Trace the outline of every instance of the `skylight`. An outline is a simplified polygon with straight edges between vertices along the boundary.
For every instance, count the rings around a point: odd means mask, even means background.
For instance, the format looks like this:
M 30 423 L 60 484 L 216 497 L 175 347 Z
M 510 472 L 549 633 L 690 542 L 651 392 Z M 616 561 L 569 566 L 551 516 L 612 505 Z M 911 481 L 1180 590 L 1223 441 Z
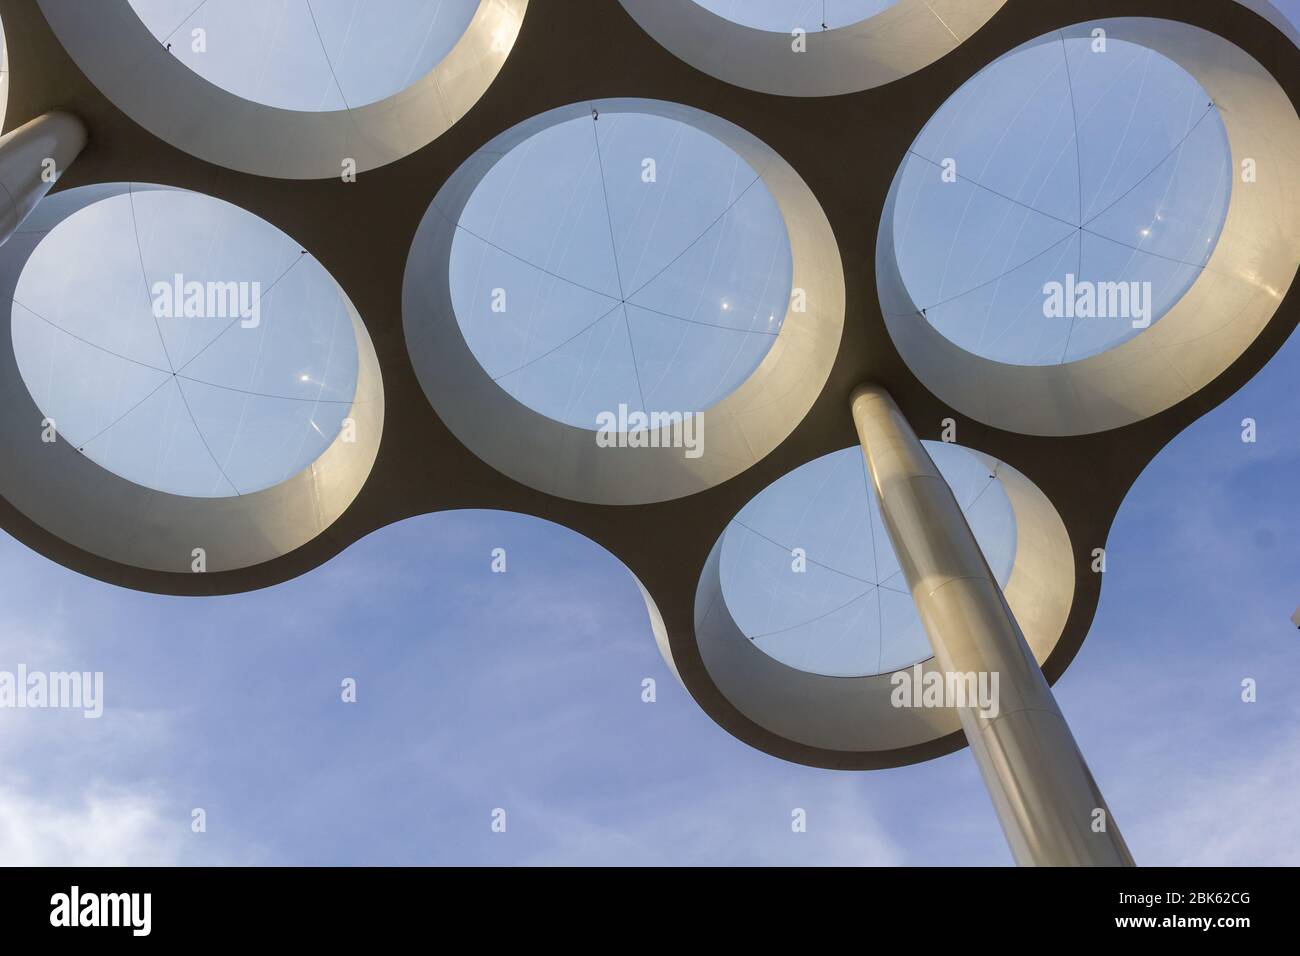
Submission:
M 280 483 L 317 459 L 346 426 L 357 384 L 358 355 L 351 309 L 339 287 L 318 262 L 278 229 L 233 205 L 196 193 L 137 184 L 120 194 L 92 203 L 59 224 L 37 245 L 18 280 L 12 308 L 14 349 L 24 382 L 47 419 L 44 426 L 103 467 L 135 483 L 179 496 L 218 497 L 246 494 Z
M 840 28 L 868 19 L 895 5 L 899 0 L 693 0 L 698 4 L 716 14 L 739 24 L 757 29 L 775 32 L 788 32 L 797 28 L 809 31 Z
M 508 393 L 539 414 L 582 428 L 595 429 L 600 415 L 629 411 L 697 413 L 726 397 L 752 374 L 772 347 L 789 307 L 793 271 L 791 245 L 778 206 L 757 172 L 729 147 L 684 121 L 639 112 L 597 112 L 561 122 L 530 136 L 499 159 L 475 190 L 459 219 L 450 262 L 451 296 L 462 334 L 480 364 Z
M 931 658 L 930 646 L 881 516 L 860 448 L 852 447 L 817 459 L 780 478 L 748 503 L 724 532 L 721 559 L 722 594 L 738 627 L 762 652 L 796 669 L 828 676 L 853 677 L 888 673 Z M 952 443 L 923 443 L 952 489 L 1000 586 L 1009 580 L 1016 553 L 1016 523 L 1010 500 L 987 459 Z
M 315 112 L 354 109 L 399 93 L 430 72 L 462 38 L 480 5 L 480 0 L 387 0 L 381 5 L 363 0 L 142 0 L 128 1 L 155 38 L 185 65 L 215 85 L 244 99 L 283 109 Z
M 1211 98 L 1185 70 L 1151 49 L 1103 35 L 1067 36 L 1056 34 L 1031 42 L 992 64 L 957 91 L 935 114 L 911 148 L 901 171 L 893 228 L 900 271 L 917 308 L 938 332 L 965 350 L 990 360 L 1019 365 L 1052 365 L 1080 360 L 1120 345 L 1161 319 L 1201 274 L 1222 231 L 1232 186 L 1232 160 L 1225 129 Z

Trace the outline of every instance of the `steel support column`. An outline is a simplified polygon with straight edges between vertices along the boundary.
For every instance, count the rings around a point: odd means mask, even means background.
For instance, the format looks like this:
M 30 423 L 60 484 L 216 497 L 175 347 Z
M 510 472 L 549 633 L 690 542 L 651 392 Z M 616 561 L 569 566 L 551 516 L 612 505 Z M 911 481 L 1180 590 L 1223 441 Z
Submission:
M 941 670 L 947 675 L 998 675 L 996 707 L 958 706 L 960 720 L 1017 863 L 1024 865 L 1134 865 L 1130 854 L 1045 679 L 949 487 L 889 394 L 881 388 L 863 385 L 852 395 L 852 413 L 886 526 Z
M 0 137 L 0 246 L 9 239 L 81 151 L 86 141 L 86 130 L 77 117 L 65 112 L 50 112 L 38 117 Z

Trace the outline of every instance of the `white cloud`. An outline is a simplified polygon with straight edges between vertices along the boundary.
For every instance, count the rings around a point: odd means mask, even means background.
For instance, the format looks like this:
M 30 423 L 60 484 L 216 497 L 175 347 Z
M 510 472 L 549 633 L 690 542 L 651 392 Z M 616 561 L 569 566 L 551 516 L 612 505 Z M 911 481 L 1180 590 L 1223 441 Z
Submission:
M 114 866 L 177 865 L 187 861 L 183 840 L 202 838 L 189 832 L 188 821 L 169 819 L 156 795 L 98 784 L 88 787 L 74 803 L 56 803 L 11 785 L 0 786 L 0 864 L 16 866 Z
M 1295 866 L 1300 863 L 1300 819 L 1295 812 L 1295 794 L 1300 791 L 1300 734 L 1291 734 L 1274 747 L 1226 766 L 1208 766 L 1200 773 L 1167 788 L 1161 805 L 1137 822 L 1143 846 L 1139 862 L 1151 865 L 1203 866 Z

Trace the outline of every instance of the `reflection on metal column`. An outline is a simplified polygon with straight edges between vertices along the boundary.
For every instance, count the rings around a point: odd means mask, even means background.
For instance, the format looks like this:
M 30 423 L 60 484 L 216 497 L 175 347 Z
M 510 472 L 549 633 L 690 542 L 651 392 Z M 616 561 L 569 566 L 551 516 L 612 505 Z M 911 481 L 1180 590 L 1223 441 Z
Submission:
M 862 386 L 852 395 L 852 413 L 886 526 L 941 670 L 947 675 L 988 675 L 988 685 L 998 689 L 996 707 L 963 706 L 956 709 L 1017 864 L 1026 865 L 1133 865 L 1132 858 L 1021 631 L 989 569 L 952 492 L 888 393 L 879 387 Z
M 52 112 L 38 117 L 0 137 L 0 246 L 8 240 L 80 152 L 86 142 L 86 131 L 80 120 L 68 113 Z

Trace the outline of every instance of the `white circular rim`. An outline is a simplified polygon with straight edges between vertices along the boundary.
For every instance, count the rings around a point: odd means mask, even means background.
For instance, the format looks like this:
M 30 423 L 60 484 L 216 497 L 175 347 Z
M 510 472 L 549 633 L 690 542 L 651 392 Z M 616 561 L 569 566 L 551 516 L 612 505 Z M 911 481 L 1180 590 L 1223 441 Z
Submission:
M 1295 278 L 1300 254 L 1300 119 L 1285 92 L 1258 62 L 1224 38 L 1187 24 L 1148 18 L 1122 18 L 1077 24 L 1064 31 L 1066 36 L 1088 36 L 1098 27 L 1112 37 L 1148 47 L 1186 69 L 1219 106 L 1231 150 L 1234 183 L 1220 239 L 1201 275 L 1160 320 L 1119 346 L 1081 360 L 1054 366 L 1019 366 L 984 359 L 953 344 L 922 316 L 902 281 L 894 245 L 894 215 L 902 174 L 901 165 L 882 216 L 877 243 L 877 285 L 886 326 L 903 359 L 926 387 L 955 410 L 987 425 L 1028 435 L 1063 436 L 1102 432 L 1143 421 L 1194 395 L 1221 375 L 1248 349 L 1272 319 Z M 1254 183 L 1241 182 L 1242 162 L 1253 159 L 1259 176 Z M 1055 33 L 1030 43 L 1057 41 Z
M 206 573 L 246 568 L 283 556 L 319 536 L 350 506 L 371 472 L 382 436 L 385 404 L 378 360 L 361 317 L 343 294 L 356 334 L 358 357 L 357 391 L 349 415 L 355 426 L 350 435 L 340 434 L 318 459 L 287 480 L 251 494 L 218 498 L 196 498 L 165 493 L 128 481 L 90 460 L 60 436 L 53 442 L 42 441 L 44 415 L 25 386 L 12 345 L 12 307 L 6 308 L 0 333 L 0 389 L 4 390 L 0 418 L 0 441 L 9 453 L 0 475 L 0 495 L 46 531 L 83 550 L 122 564 L 155 571 L 194 573 L 195 549 L 202 549 Z M 128 191 L 128 183 L 78 187 L 46 197 L 0 251 L 0 290 L 10 303 L 20 276 L 31 254 L 50 230 L 85 207 Z M 135 184 L 132 188 L 161 189 L 171 188 Z
M 9 86 L 9 62 L 7 42 L 3 29 L 4 24 L 0 23 L 0 131 L 4 130 L 4 124 L 7 113 Z
M 311 112 L 282 109 L 246 100 L 212 84 L 169 53 L 150 32 L 126 0 L 99 0 L 93 17 L 87 15 L 83 0 L 38 0 L 50 26 L 86 76 L 121 110 L 163 140 L 197 157 L 234 170 L 276 178 L 319 179 L 342 177 L 348 159 L 359 173 L 392 163 L 426 146 L 467 114 L 495 79 L 515 43 L 529 0 L 481 0 L 470 26 L 449 54 L 431 71 L 405 89 L 382 100 L 350 110 Z
M 991 498 L 995 500 L 1000 495 L 1006 509 L 1010 509 L 1010 520 L 1006 535 L 997 542 L 1010 547 L 1010 566 L 1004 568 L 1001 575 L 990 566 L 995 582 L 1000 588 L 1009 585 L 1011 573 L 1015 564 L 1016 531 L 1014 510 L 1006 491 L 992 467 L 998 464 L 994 459 L 957 444 L 925 440 L 921 443 L 938 468 L 937 458 L 942 458 L 940 451 L 950 454 L 953 450 L 961 452 L 962 465 L 979 471 L 980 475 L 991 475 L 988 485 L 975 496 L 977 500 L 983 499 L 987 489 L 994 492 Z M 767 534 L 773 529 L 759 530 L 751 522 L 740 523 L 739 519 L 746 514 L 743 507 L 733 521 L 728 523 L 720 538 L 719 574 L 724 582 L 723 599 L 731 616 L 753 623 L 753 616 L 744 614 L 741 599 L 734 586 L 737 574 L 746 574 L 745 566 L 731 563 L 740 558 L 743 545 L 735 544 L 729 549 L 726 543 L 738 534 L 738 530 L 760 535 L 772 543 L 777 543 Z M 862 504 L 874 513 L 871 517 L 873 524 L 867 535 L 873 534 L 893 552 L 880 512 L 875 490 L 868 478 L 859 447 L 851 447 L 820 456 L 787 473 L 761 490 L 749 502 L 757 501 L 784 481 L 806 468 L 822 465 L 829 459 L 844 456 L 845 461 L 853 460 L 855 475 L 860 476 L 864 494 Z M 796 669 L 821 676 L 837 678 L 851 678 L 877 676 L 908 668 L 929 658 L 928 640 L 925 644 L 927 651 L 924 657 L 912 660 L 900 667 L 885 665 L 869 673 L 836 673 L 811 667 L 804 667 L 785 658 L 772 648 L 759 645 L 762 638 L 797 630 L 814 623 L 818 618 L 782 627 L 768 634 L 750 635 L 751 644 L 775 659 Z M 783 557 L 779 560 L 786 568 L 793 552 L 788 542 L 795 539 L 808 546 L 808 550 L 821 549 L 804 534 L 794 538 L 790 538 L 781 546 Z M 902 577 L 903 570 L 900 562 L 896 571 L 874 582 L 864 582 L 878 588 L 883 587 L 885 581 L 897 577 L 898 583 L 894 589 L 905 588 L 906 584 Z M 970 524 L 982 551 L 986 544 L 997 547 L 992 540 L 981 541 L 975 522 Z M 805 507 L 813 508 L 826 506 L 824 500 L 820 497 L 814 501 L 803 500 Z M 973 522 L 969 503 L 963 506 L 959 497 L 958 504 L 968 522 Z M 815 631 L 805 633 L 801 640 L 821 640 L 820 635 Z M 821 565 L 835 574 L 847 574 L 843 569 Z M 918 614 L 915 622 L 920 634 L 925 634 Z M 817 564 L 805 550 L 804 557 L 808 564 Z M 832 494 L 830 501 L 839 503 L 844 500 Z M 880 520 L 880 527 L 874 527 L 875 518 Z M 821 486 L 819 493 L 824 492 L 826 486 Z M 725 586 L 729 580 L 733 587 Z M 897 563 L 897 554 L 892 558 Z M 831 616 L 835 610 L 824 616 Z
M 794 34 L 761 30 L 722 17 L 691 0 L 619 0 L 631 17 L 653 38 L 680 59 L 699 70 L 725 82 L 758 92 L 803 97 L 842 95 L 879 87 L 914 73 L 940 59 L 983 26 L 1007 0 L 904 0 L 865 20 L 844 27 L 808 33 L 801 38 L 806 47 L 797 53 Z
M 782 738 L 815 748 L 856 753 L 893 751 L 927 744 L 962 729 L 955 708 L 900 708 L 892 705 L 892 676 L 912 669 L 864 677 L 832 677 L 799 670 L 775 659 L 754 645 L 734 621 L 722 592 L 720 560 L 722 537 L 709 554 L 697 588 L 695 602 L 695 636 L 702 662 L 720 693 L 750 720 Z M 1075 587 L 1074 551 L 1064 522 L 1043 492 L 1019 471 L 983 453 L 968 449 L 997 475 L 1012 505 L 1016 526 L 1016 556 L 1004 595 L 1041 667 L 1062 637 L 1073 604 Z M 940 672 L 933 656 L 918 665 L 924 674 Z
M 823 211 L 807 185 L 775 151 L 735 125 L 697 109 L 661 101 L 622 99 L 573 104 L 539 115 L 499 135 L 469 158 L 439 191 L 422 222 L 408 256 L 403 293 L 403 318 L 408 352 L 421 385 L 434 409 L 463 445 L 495 469 L 536 490 L 577 501 L 599 504 L 642 504 L 680 498 L 718 485 L 752 466 L 777 447 L 805 417 L 826 382 L 839 347 L 844 322 L 845 290 L 838 245 Z M 461 212 L 486 173 L 505 153 L 539 131 L 589 113 L 593 106 L 602 113 L 649 113 L 692 125 L 728 145 L 760 175 L 781 211 L 791 243 L 793 266 L 792 288 L 805 290 L 806 311 L 796 311 L 794 297 L 773 345 L 756 371 L 728 396 L 697 415 L 696 429 L 702 429 L 702 454 L 692 459 L 663 432 L 654 435 L 661 447 L 598 447 L 596 431 L 565 424 L 531 410 L 491 379 L 469 350 L 452 307 L 448 263 Z

